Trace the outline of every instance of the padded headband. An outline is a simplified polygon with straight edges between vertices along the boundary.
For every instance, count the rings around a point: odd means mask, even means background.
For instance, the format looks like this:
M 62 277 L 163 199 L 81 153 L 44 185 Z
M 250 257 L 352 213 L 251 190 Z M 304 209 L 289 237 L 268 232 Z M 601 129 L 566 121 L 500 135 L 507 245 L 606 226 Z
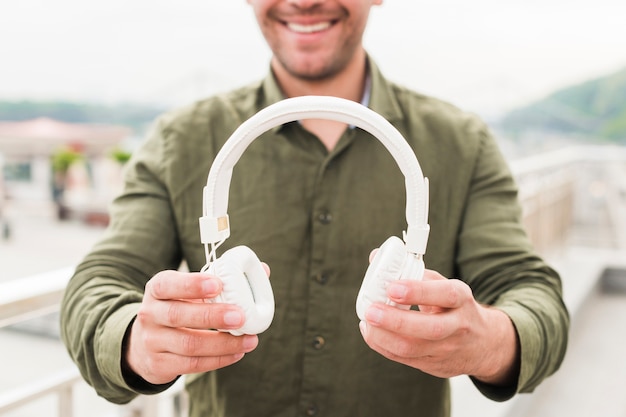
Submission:
M 201 242 L 206 245 L 222 242 L 231 234 L 227 213 L 229 188 L 234 166 L 248 146 L 259 136 L 274 127 L 293 121 L 305 119 L 324 119 L 337 121 L 358 127 L 368 132 L 378 139 L 392 155 L 405 178 L 406 192 L 406 218 L 408 227 L 404 237 L 408 252 L 424 255 L 430 229 L 427 223 L 428 209 L 428 184 L 412 149 L 399 131 L 380 115 L 365 106 L 349 100 L 327 96 L 301 96 L 280 101 L 261 110 L 238 127 L 219 151 L 211 167 L 203 194 L 203 216 L 200 220 Z

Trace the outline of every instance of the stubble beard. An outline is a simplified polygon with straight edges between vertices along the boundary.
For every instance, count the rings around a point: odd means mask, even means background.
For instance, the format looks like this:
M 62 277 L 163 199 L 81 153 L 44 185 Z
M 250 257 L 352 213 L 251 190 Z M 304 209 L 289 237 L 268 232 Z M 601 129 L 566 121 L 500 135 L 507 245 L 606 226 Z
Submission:
M 357 52 L 359 46 L 351 45 L 346 48 L 341 48 L 330 56 L 326 56 L 320 57 L 316 60 L 315 56 L 307 57 L 301 59 L 281 50 L 275 50 L 273 56 L 274 64 L 279 66 L 288 74 L 295 79 L 310 82 L 322 82 L 333 78 L 342 72 L 347 68 Z

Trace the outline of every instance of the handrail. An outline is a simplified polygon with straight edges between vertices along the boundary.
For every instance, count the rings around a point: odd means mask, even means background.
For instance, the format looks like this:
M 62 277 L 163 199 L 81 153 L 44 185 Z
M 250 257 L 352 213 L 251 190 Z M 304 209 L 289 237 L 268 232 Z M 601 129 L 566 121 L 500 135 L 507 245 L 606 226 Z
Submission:
M 28 277 L 0 282 L 0 328 L 9 326 L 21 322 L 57 311 L 65 288 L 74 268 L 68 267 L 57 270 L 43 273 Z
M 7 412 L 40 398 L 50 394 L 57 394 L 59 398 L 58 405 L 58 415 L 64 417 L 70 417 L 73 415 L 72 406 L 72 388 L 76 382 L 81 380 L 80 374 L 76 368 L 71 368 L 47 377 L 43 377 L 27 385 L 18 387 L 11 390 L 0 393 L 0 414 Z
M 58 311 L 65 288 L 74 270 L 72 266 L 27 277 L 0 282 L 0 329 L 14 325 Z M 56 395 L 58 399 L 57 415 L 63 417 L 73 417 L 73 387 L 83 379 L 76 367 L 71 367 L 22 386 L 0 393 L 0 415 L 20 407 L 34 400 L 50 395 Z M 182 378 L 162 396 L 151 396 L 121 407 L 126 409 L 127 414 L 139 417 L 153 417 L 161 399 L 173 403 L 173 397 L 179 397 L 177 404 L 178 409 L 172 410 L 172 415 L 185 415 L 187 405 L 183 387 Z

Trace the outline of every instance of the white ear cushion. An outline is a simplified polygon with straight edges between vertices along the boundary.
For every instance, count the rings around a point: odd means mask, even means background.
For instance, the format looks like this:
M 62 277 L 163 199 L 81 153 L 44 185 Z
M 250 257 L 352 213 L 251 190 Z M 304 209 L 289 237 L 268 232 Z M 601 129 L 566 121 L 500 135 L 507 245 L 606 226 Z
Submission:
M 223 282 L 223 289 L 221 295 L 209 301 L 237 305 L 243 309 L 246 318 L 243 327 L 229 331 L 232 335 L 257 334 L 266 330 L 272 322 L 275 306 L 272 288 L 270 282 L 260 261 L 254 252 L 246 246 L 238 246 L 227 251 L 209 267 L 208 273 L 217 277 Z
M 404 243 L 397 236 L 392 236 L 381 245 L 366 272 L 364 279 L 357 297 L 356 309 L 358 317 L 362 320 L 364 320 L 366 309 L 373 303 L 386 303 L 388 300 L 386 293 L 386 288 L 389 282 L 400 279 L 407 256 L 407 252 Z

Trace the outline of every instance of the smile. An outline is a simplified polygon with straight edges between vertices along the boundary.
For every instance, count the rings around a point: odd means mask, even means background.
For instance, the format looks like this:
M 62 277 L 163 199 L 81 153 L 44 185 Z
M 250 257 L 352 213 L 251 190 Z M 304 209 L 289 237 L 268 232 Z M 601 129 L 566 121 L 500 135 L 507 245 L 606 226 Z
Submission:
M 286 23 L 286 26 L 292 31 L 298 33 L 313 33 L 322 31 L 327 29 L 332 26 L 332 21 L 324 21 L 326 22 L 321 22 L 313 24 L 304 24 L 289 22 Z

